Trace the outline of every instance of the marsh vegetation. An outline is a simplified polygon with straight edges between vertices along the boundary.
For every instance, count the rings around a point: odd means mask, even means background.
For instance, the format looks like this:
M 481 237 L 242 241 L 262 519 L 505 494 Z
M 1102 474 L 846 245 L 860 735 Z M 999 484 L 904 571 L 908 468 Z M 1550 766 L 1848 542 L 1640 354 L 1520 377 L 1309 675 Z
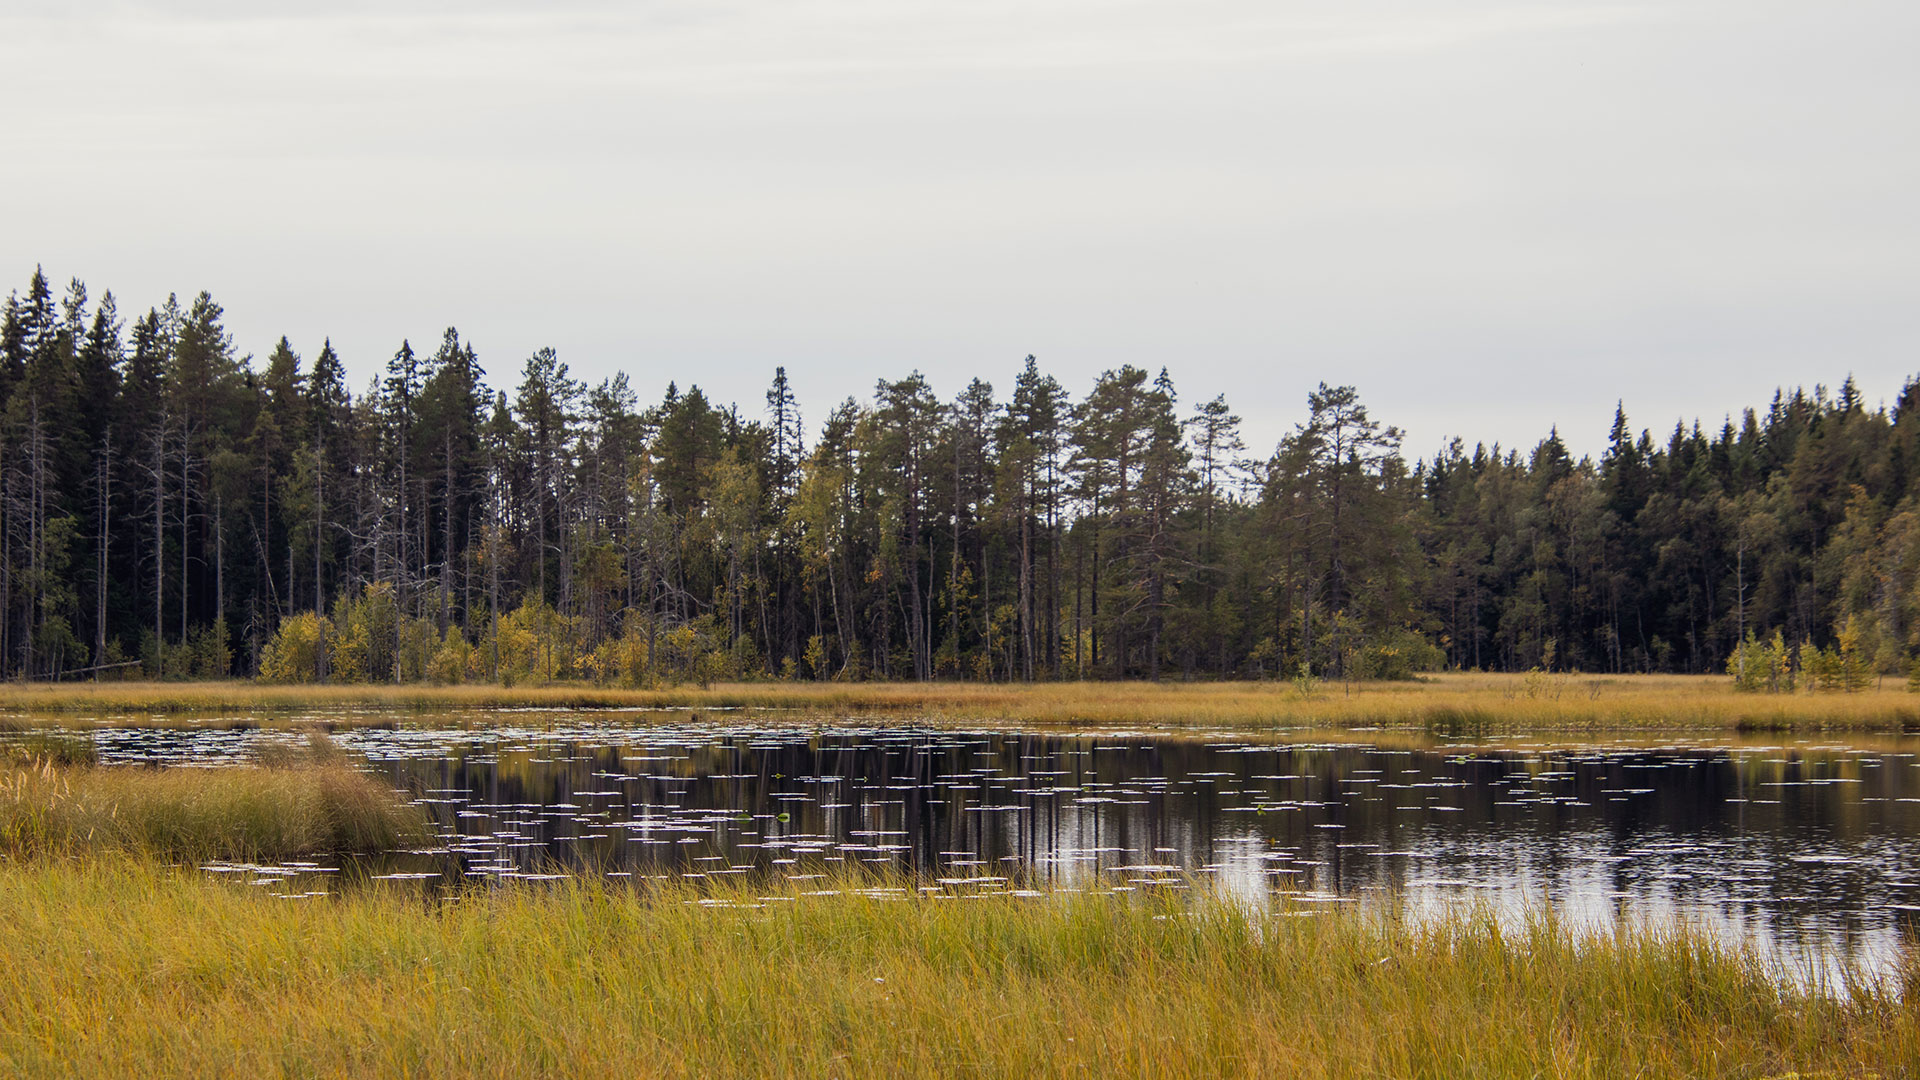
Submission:
M 1366 910 L 1251 906 L 1175 896 L 946 898 L 872 876 L 786 887 L 664 884 L 641 888 L 577 881 L 474 892 L 426 906 L 404 888 L 371 889 L 322 900 L 288 901 L 141 862 L 41 862 L 0 871 L 0 1065 L 24 1075 L 188 1075 L 949 1076 L 953 1075 L 1622 1076 L 1904 1075 L 1920 1061 L 1920 1040 L 1903 978 L 1807 986 L 1763 959 L 1680 929 L 1596 933 L 1541 917 L 1517 928 L 1472 913 L 1413 923 Z
M 94 858 L 147 856 L 192 859 L 282 859 L 324 852 L 376 852 L 423 841 L 430 835 L 424 815 L 391 788 L 365 772 L 338 760 L 277 760 L 275 764 L 217 768 L 136 768 L 63 763 L 56 756 L 29 754 L 0 758 L 0 857 L 13 859 L 64 856 Z
M 575 688 L 275 687 L 230 683 L 7 688 L 10 728 L 0 740 L 0 1067 L 24 1075 L 1104 1075 L 1897 1076 L 1920 1066 L 1920 967 L 1885 912 L 1910 900 L 1901 847 L 1920 805 L 1899 735 L 1851 751 L 1859 732 L 1902 730 L 1903 690 L 1792 699 L 1729 693 L 1723 681 L 1452 676 L 1414 684 L 1147 685 L 744 684 L 640 693 Z M 1664 751 L 1504 749 L 1503 730 L 1577 741 L 1604 733 Z M 1714 750 L 1742 727 L 1782 742 L 1746 751 Z M 1437 720 L 1480 709 L 1465 743 Z M 1824 847 L 1792 832 L 1800 819 L 1826 821 Z M 1705 906 L 1675 876 L 1712 883 Z
M 1830 731 L 1899 733 L 1920 728 L 1920 697 L 1907 692 L 1904 680 L 1885 680 L 1852 693 L 1753 694 L 1736 691 L 1724 677 L 1535 674 L 1434 674 L 1415 681 L 1098 682 L 1025 685 L 972 683 L 817 683 L 770 680 L 639 690 L 568 684 L 517 687 L 407 684 L 283 686 L 250 682 L 22 684 L 0 685 L 0 727 L 175 724 L 382 725 L 485 726 L 499 709 L 628 710 L 657 713 L 746 710 L 807 720 L 869 717 L 934 725 L 1003 725 L 1072 728 L 1122 727 L 1176 731 L 1388 729 L 1453 737 L 1532 733 L 1578 734 Z

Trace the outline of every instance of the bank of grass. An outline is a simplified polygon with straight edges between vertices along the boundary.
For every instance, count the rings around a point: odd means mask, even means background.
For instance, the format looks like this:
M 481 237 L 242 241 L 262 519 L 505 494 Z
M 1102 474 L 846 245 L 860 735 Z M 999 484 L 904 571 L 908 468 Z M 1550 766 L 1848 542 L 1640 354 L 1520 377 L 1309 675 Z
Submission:
M 289 767 L 238 766 L 214 769 L 74 766 L 43 757 L 0 763 L 0 858 L 124 856 L 202 859 L 277 859 L 324 852 L 376 852 L 425 841 L 431 834 L 423 814 L 380 781 L 343 763 L 323 757 L 286 763 Z
M 800 683 L 775 681 L 631 690 L 575 685 L 528 687 L 394 685 L 280 686 L 247 682 L 14 685 L 0 687 L 0 725 L 175 724 L 393 724 L 397 719 L 446 724 L 495 722 L 489 710 L 517 708 L 677 710 L 775 710 L 802 718 L 909 720 L 933 724 L 1178 730 L 1395 729 L 1461 737 L 1539 732 L 1590 734 L 1629 732 L 1899 732 L 1920 729 L 1920 698 L 1896 682 L 1855 694 L 1736 694 L 1725 677 L 1444 674 L 1412 682 L 1297 685 L 1285 682 L 976 684 L 972 683 Z
M 477 890 L 436 902 L 402 889 L 359 889 L 320 899 L 285 900 L 146 861 L 37 861 L 0 868 L 0 1070 L 20 1076 L 886 1076 L 1245 1076 L 1330 1077 L 1905 1076 L 1920 1068 L 1920 1025 L 1889 983 L 1800 990 L 1757 959 L 1680 930 L 1589 934 L 1543 920 L 1513 932 L 1470 913 L 1423 926 L 1344 908 L 1308 915 L 1183 899 L 1061 895 L 947 900 L 804 895 L 800 886 L 638 890 L 590 883 Z

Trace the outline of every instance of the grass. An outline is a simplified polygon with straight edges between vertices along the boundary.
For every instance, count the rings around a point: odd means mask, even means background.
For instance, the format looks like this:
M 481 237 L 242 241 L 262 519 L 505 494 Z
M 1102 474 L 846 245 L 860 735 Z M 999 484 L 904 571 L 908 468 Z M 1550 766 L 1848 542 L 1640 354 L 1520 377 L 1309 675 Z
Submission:
M 103 851 L 195 859 L 275 859 L 322 852 L 383 851 L 431 836 L 423 814 L 371 776 L 325 757 L 293 762 L 282 768 L 251 766 L 203 769 L 71 766 L 46 757 L 0 765 L 0 856 L 75 855 Z
M 469 686 L 274 686 L 245 682 L 188 683 L 14 684 L 0 690 L 0 724 L 20 728 L 97 723 L 393 724 L 397 714 L 436 714 L 434 724 L 492 722 L 486 711 L 503 708 L 700 710 L 721 709 L 779 710 L 805 718 L 906 718 L 933 724 L 1182 730 L 1389 729 L 1453 736 L 1541 733 L 1600 734 L 1631 732 L 1900 732 L 1920 729 L 1920 698 L 1897 684 L 1856 694 L 1759 695 L 1734 693 L 1725 677 L 1446 674 L 1406 683 L 1323 684 L 1305 691 L 1290 683 L 1068 683 L 1023 685 L 955 683 L 749 683 L 627 691 L 574 685 L 516 688 Z
M 475 891 L 437 902 L 403 889 L 368 889 L 295 902 L 140 860 L 32 861 L 0 872 L 0 1068 L 19 1076 L 959 1076 L 1513 1077 L 1911 1075 L 1920 1067 L 1920 1025 L 1897 985 L 1859 982 L 1822 992 L 1794 989 L 1761 960 L 1681 930 L 1584 933 L 1543 918 L 1513 931 L 1472 912 L 1420 925 L 1350 908 L 1303 917 L 1223 903 L 1065 895 L 947 899 L 801 895 L 796 885 L 720 892 L 678 884 L 643 890 L 581 882 Z
M 1585 931 L 1543 915 L 1517 927 L 1471 907 L 1423 922 L 1391 914 L 1390 903 L 1263 908 L 1195 891 L 1164 894 L 931 897 L 896 879 L 620 885 L 590 879 L 435 891 L 367 881 L 318 898 L 286 899 L 168 861 L 284 858 L 325 851 L 379 851 L 424 838 L 425 818 L 314 732 L 304 748 L 274 744 L 258 764 L 218 769 L 97 768 L 67 733 L 32 727 L 0 746 L 0 1074 L 27 1076 L 818 1076 L 1755 1077 L 1920 1075 L 1920 955 L 1885 978 L 1810 984 L 1772 962 L 1683 927 Z M 1049 722 L 1092 724 L 1098 710 L 1214 707 L 1207 724 L 1246 708 L 1244 687 L 1043 687 L 1001 697 L 989 687 L 859 687 L 865 709 L 926 710 L 958 724 L 1024 700 Z M 1320 704 L 1383 703 L 1421 694 L 1558 705 L 1560 698 L 1504 694 L 1502 685 L 1443 679 L 1416 687 L 1323 696 Z M 1634 700 L 1712 698 L 1699 682 L 1616 688 Z M 814 699 L 812 716 L 848 708 Z

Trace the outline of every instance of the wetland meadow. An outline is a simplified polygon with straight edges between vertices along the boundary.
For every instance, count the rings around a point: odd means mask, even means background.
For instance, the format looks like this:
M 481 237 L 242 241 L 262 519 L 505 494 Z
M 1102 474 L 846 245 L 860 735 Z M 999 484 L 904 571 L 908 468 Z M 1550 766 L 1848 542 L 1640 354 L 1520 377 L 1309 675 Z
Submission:
M 0 1066 L 18 1075 L 637 1075 L 1904 1076 L 1920 1064 L 1920 961 L 1920 720 L 1905 689 L 1769 698 L 1728 693 L 1723 679 L 1454 675 L 1405 684 L 736 685 L 642 693 L 572 688 L 274 688 L 239 683 L 13 687 L 0 701 Z
M 1893 119 L 1920 114 L 1920 6 L 1910 3 L 844 3 L 174 3 L 0 9 L 0 97 L 10 109 L 0 330 L 0 1077 L 49 1078 L 1513 1078 L 1920 1079 L 1920 252 L 1913 141 Z

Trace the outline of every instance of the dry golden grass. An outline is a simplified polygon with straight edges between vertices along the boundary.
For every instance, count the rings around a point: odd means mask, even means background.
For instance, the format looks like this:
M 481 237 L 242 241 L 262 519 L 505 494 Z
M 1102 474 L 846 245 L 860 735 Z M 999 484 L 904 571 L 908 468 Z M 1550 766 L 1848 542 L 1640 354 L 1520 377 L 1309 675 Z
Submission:
M 1307 917 L 1204 900 L 1054 895 L 1037 898 L 933 899 L 803 895 L 795 886 L 717 892 L 677 884 L 646 892 L 581 882 L 475 891 L 438 903 L 396 888 L 293 901 L 146 863 L 40 862 L 0 870 L 0 1069 L 17 1076 L 695 1077 L 1167 1076 L 1349 1077 L 1912 1076 L 1920 1065 L 1920 1024 L 1891 984 L 1796 990 L 1760 960 L 1681 931 L 1586 934 L 1543 919 L 1514 931 L 1471 913 L 1420 925 L 1346 909 Z
M 236 767 L 212 769 L 64 766 L 46 758 L 0 767 L 0 856 L 88 855 L 102 852 L 202 859 L 270 859 L 333 851 L 383 851 L 404 843 L 424 842 L 431 834 L 423 813 L 373 777 L 337 762 L 305 761 L 288 768 Z
M 0 689 L 1 725 L 116 723 L 283 723 L 316 719 L 338 724 L 395 723 L 396 713 L 436 713 L 433 723 L 491 722 L 485 711 L 502 708 L 702 710 L 725 709 L 779 710 L 805 717 L 878 717 L 939 724 L 1180 730 L 1342 730 L 1380 728 L 1458 736 L 1537 732 L 1579 734 L 1674 731 L 1769 732 L 1801 731 L 1894 732 L 1920 729 L 1920 698 L 1897 683 L 1856 694 L 1755 695 L 1735 693 L 1725 677 L 1446 674 L 1406 683 L 1324 683 L 1305 691 L 1291 683 L 801 683 L 764 682 L 625 691 L 575 685 L 518 688 L 408 685 L 274 686 L 243 682 L 8 686 Z

